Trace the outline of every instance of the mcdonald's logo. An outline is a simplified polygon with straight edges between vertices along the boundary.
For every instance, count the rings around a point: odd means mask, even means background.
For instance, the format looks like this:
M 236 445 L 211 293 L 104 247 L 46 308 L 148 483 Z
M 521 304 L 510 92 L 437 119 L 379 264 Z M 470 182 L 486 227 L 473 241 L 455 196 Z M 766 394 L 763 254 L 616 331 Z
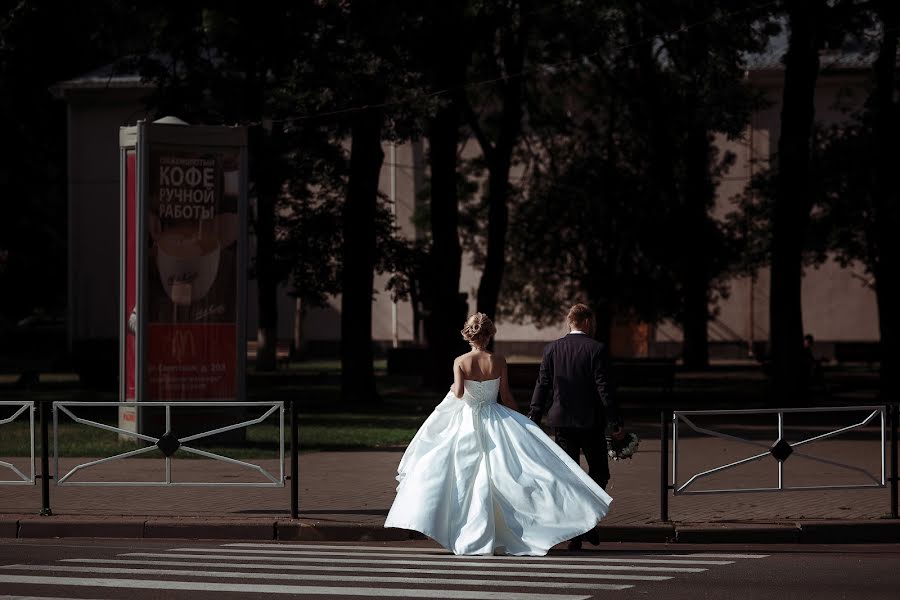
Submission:
M 194 339 L 193 332 L 189 330 L 177 330 L 172 334 L 171 343 L 171 356 L 180 363 L 186 358 L 193 357 L 196 353 L 196 349 Z

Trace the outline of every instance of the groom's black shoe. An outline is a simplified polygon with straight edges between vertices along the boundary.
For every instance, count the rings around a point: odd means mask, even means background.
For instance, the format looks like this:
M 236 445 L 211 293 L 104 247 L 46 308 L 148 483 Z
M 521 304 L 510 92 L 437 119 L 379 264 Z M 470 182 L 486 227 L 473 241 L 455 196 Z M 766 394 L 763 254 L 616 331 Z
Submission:
M 581 536 L 573 539 L 568 542 L 568 551 L 579 551 L 582 549 L 582 545 Z
M 592 544 L 596 546 L 600 544 L 600 539 L 599 534 L 596 528 L 595 528 L 583 534 L 583 538 Z

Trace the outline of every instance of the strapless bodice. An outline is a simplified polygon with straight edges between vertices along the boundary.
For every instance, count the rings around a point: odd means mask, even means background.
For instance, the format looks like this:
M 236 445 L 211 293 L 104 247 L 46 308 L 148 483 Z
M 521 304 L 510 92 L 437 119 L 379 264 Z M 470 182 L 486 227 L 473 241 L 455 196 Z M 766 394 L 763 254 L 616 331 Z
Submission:
M 469 380 L 464 380 L 464 393 L 462 399 L 470 405 L 474 406 L 485 404 L 496 403 L 498 395 L 500 379 L 497 378 L 483 381 Z

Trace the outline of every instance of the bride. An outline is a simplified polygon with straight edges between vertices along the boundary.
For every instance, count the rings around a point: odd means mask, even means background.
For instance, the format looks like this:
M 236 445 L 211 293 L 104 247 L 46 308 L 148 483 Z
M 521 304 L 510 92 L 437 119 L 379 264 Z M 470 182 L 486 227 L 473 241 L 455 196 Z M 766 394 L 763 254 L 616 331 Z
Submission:
M 409 445 L 399 464 L 397 494 L 384 526 L 420 531 L 457 555 L 508 554 L 542 556 L 555 544 L 590 531 L 607 514 L 612 498 L 533 422 L 510 407 L 515 406 L 509 387 L 506 362 L 502 356 L 485 351 L 496 329 L 487 315 L 478 312 L 467 319 L 462 334 L 473 350 L 455 359 L 453 366 L 454 383 L 446 397 L 426 420 Z

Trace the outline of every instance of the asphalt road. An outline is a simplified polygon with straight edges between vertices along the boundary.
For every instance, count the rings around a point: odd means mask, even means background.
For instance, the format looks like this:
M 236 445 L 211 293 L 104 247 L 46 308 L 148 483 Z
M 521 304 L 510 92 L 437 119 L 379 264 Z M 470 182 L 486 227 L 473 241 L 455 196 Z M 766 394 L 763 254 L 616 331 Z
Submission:
M 31 598 L 154 599 L 301 598 L 450 598 L 470 600 L 557 600 L 633 598 L 698 599 L 895 599 L 900 597 L 900 545 L 853 546 L 723 545 L 605 545 L 578 553 L 554 551 L 546 557 L 453 557 L 430 542 L 378 543 L 247 543 L 218 541 L 50 540 L 0 539 L 0 600 Z

